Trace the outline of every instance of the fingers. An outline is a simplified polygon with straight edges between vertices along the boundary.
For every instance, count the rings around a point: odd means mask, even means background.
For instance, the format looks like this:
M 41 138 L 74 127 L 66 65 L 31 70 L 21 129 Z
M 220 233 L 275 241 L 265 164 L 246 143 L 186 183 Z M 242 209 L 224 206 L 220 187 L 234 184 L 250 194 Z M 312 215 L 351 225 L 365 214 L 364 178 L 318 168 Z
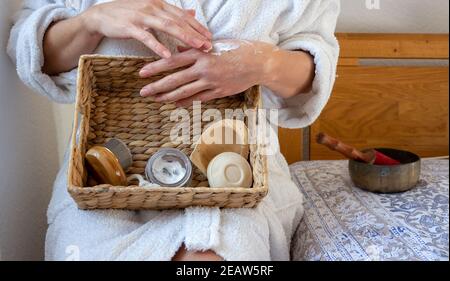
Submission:
M 167 59 L 158 60 L 143 67 L 140 72 L 140 76 L 144 78 L 150 77 L 160 73 L 177 69 L 183 67 L 191 65 L 195 63 L 198 57 L 198 51 L 194 50 L 191 50 L 186 52 L 175 55 Z
M 202 92 L 208 90 L 208 84 L 203 82 L 204 81 L 195 81 L 195 82 L 185 85 L 176 89 L 171 92 L 159 95 L 155 97 L 155 101 L 157 102 L 164 103 L 176 102 L 180 100 L 183 100 Z
M 197 101 L 206 102 L 214 99 L 217 98 L 217 95 L 215 91 L 213 90 L 207 90 L 202 92 L 184 99 L 177 101 L 176 104 L 179 107 L 188 107 L 192 106 L 194 101 Z
M 201 35 L 196 32 L 188 25 L 183 25 L 177 22 L 178 21 L 165 15 L 163 16 L 154 17 L 152 16 L 148 17 L 144 17 L 142 20 L 145 27 L 155 29 L 166 33 L 178 39 L 184 43 L 195 48 L 200 48 L 205 45 L 211 44 L 208 40 Z
M 159 42 L 155 39 L 153 35 L 147 35 L 143 33 L 148 31 L 146 30 L 153 29 L 163 32 L 179 40 L 192 48 L 204 50 L 210 50 L 212 47 L 212 34 L 208 29 L 195 19 L 195 10 L 184 10 L 173 5 L 168 4 L 161 0 L 158 5 L 152 9 L 145 10 L 138 12 L 134 18 L 134 23 L 137 29 L 138 28 L 143 30 L 141 31 L 134 30 L 132 37 L 143 42 L 159 55 L 163 57 L 169 57 L 167 48 L 163 48 Z
M 168 49 L 155 38 L 151 33 L 136 27 L 137 28 L 131 28 L 129 29 L 131 37 L 141 42 L 156 53 L 157 54 L 163 58 L 169 58 L 171 57 L 171 53 L 169 49 Z
M 196 20 L 195 18 L 195 14 L 196 14 L 195 10 L 187 10 L 187 11 L 175 6 L 168 4 L 166 4 L 164 8 L 167 11 L 174 14 L 175 15 L 184 20 L 197 31 L 210 40 L 212 39 L 212 35 L 210 31 Z
M 199 77 L 190 69 L 188 69 L 172 74 L 166 77 L 144 87 L 141 91 L 140 95 L 144 97 L 153 96 L 162 93 L 169 92 L 179 88 L 195 80 Z

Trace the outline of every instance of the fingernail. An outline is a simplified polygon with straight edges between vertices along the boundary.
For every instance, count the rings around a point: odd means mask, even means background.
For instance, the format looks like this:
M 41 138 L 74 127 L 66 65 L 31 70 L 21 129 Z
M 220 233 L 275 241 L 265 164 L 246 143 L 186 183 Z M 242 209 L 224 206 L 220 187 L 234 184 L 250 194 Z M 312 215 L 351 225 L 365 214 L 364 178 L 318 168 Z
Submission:
M 150 93 L 149 89 L 144 88 L 140 91 L 140 95 L 143 97 L 146 97 L 151 94 Z
M 142 69 L 139 73 L 140 76 L 142 77 L 146 77 L 150 76 L 150 71 L 149 71 L 146 69 Z
M 209 51 L 213 48 L 212 43 L 208 42 L 205 42 L 203 46 L 206 51 Z

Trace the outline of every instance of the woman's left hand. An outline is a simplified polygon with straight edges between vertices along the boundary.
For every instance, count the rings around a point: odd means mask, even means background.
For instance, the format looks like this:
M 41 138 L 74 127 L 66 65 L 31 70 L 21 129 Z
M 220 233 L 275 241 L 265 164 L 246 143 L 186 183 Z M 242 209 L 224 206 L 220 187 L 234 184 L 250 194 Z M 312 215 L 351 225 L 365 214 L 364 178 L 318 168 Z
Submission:
M 160 60 L 146 65 L 140 72 L 141 77 L 150 77 L 168 71 L 172 71 L 180 68 L 182 69 L 160 80 L 146 86 L 141 90 L 141 95 L 145 97 L 153 96 L 156 102 L 166 103 L 175 102 L 179 106 L 190 106 L 195 101 L 204 102 L 238 94 L 255 85 L 262 84 L 265 78 L 266 70 L 270 65 L 270 58 L 276 47 L 266 43 L 235 40 L 224 40 L 214 43 L 215 47 L 209 54 L 196 49 L 190 49 L 175 55 L 170 58 Z

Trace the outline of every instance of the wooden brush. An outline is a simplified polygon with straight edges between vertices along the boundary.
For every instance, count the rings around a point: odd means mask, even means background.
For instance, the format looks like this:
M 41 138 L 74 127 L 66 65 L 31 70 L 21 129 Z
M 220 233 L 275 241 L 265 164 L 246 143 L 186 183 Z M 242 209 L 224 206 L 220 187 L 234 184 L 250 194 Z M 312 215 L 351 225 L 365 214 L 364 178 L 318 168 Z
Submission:
M 86 162 L 90 173 L 94 181 L 87 182 L 89 185 L 104 184 L 109 184 L 115 186 L 127 186 L 127 179 L 125 171 L 132 165 L 132 156 L 131 152 L 125 143 L 118 139 L 111 139 L 103 146 L 93 146 L 86 154 Z
M 374 149 L 371 149 L 364 152 L 360 151 L 359 150 L 336 139 L 331 137 L 324 133 L 319 133 L 316 138 L 317 143 L 325 146 L 332 150 L 340 153 L 346 157 L 353 160 L 362 161 L 369 164 L 378 165 L 383 165 L 388 166 L 401 164 L 400 162 Z

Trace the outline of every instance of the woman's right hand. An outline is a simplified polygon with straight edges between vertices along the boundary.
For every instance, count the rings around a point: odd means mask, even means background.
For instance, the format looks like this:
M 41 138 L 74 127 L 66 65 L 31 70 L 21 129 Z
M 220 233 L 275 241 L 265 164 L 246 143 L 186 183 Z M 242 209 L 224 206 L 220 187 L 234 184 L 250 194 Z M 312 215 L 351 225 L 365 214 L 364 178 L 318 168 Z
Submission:
M 92 34 L 113 38 L 122 39 L 135 39 L 143 43 L 161 57 L 166 58 L 171 56 L 169 49 L 159 42 L 151 32 L 151 30 L 156 30 L 164 32 L 176 38 L 187 45 L 196 49 L 209 50 L 212 46 L 211 42 L 212 34 L 194 18 L 195 12 L 184 10 L 169 4 L 162 0 L 118 0 L 94 6 L 81 15 L 87 30 Z

